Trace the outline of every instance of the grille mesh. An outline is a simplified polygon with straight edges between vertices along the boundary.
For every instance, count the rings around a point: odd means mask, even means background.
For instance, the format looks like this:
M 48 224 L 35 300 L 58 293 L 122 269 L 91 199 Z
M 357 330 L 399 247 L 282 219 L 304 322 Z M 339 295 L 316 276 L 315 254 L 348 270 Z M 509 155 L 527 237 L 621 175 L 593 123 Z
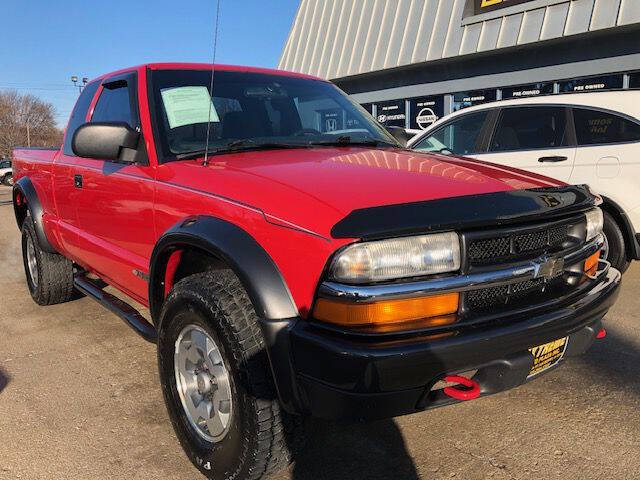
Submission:
M 471 264 L 486 264 L 487 262 L 499 260 L 504 261 L 517 260 L 520 256 L 525 255 L 542 253 L 546 250 L 556 250 L 560 249 L 569 236 L 569 225 L 565 224 L 530 232 L 509 236 L 502 236 L 493 238 L 473 240 L 469 243 L 468 250 L 468 258 Z
M 467 293 L 467 306 L 470 311 L 478 313 L 493 308 L 506 305 L 515 306 L 532 303 L 538 300 L 540 294 L 550 288 L 555 288 L 563 285 L 562 272 L 554 278 L 546 281 L 542 278 L 515 283 L 508 286 L 499 286 L 476 290 L 471 291 Z
M 516 229 L 512 232 L 504 229 L 493 232 L 485 232 L 469 235 L 466 242 L 467 264 L 473 268 L 497 267 L 513 262 L 526 261 L 543 255 L 556 255 L 565 249 L 576 245 L 577 240 L 571 236 L 572 227 L 582 220 L 573 218 L 560 222 L 542 224 L 538 228 Z M 466 293 L 465 308 L 470 314 L 481 314 L 491 310 L 509 309 L 518 306 L 533 304 L 550 295 L 550 290 L 556 291 L 566 285 L 562 271 L 555 278 L 549 279 L 540 278 L 504 285 L 473 290 Z

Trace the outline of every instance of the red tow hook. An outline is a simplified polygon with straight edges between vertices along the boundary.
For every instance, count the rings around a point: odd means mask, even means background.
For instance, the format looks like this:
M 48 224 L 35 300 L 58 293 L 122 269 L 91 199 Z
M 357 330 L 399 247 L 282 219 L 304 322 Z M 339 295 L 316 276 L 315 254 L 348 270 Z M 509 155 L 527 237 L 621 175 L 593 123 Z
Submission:
M 606 337 L 607 333 L 605 328 L 603 326 L 598 332 L 596 335 L 596 339 L 601 339 Z
M 455 376 L 448 376 L 444 377 L 444 381 L 450 383 L 456 383 L 468 388 L 464 389 L 461 389 L 456 386 L 450 386 L 443 389 L 444 394 L 457 400 L 464 401 L 472 400 L 478 398 L 480 395 L 480 385 L 476 382 L 465 377 L 453 375 Z

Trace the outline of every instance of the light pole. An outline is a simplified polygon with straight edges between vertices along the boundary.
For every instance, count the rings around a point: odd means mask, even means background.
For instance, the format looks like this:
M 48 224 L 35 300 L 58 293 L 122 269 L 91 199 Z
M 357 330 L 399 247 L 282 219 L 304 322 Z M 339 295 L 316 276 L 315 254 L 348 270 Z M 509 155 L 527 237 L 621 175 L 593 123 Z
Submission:
M 70 77 L 72 82 L 79 90 L 80 93 L 84 87 L 88 82 L 88 78 L 86 77 L 82 77 L 82 80 L 80 84 L 78 83 L 79 79 L 78 76 L 74 75 Z

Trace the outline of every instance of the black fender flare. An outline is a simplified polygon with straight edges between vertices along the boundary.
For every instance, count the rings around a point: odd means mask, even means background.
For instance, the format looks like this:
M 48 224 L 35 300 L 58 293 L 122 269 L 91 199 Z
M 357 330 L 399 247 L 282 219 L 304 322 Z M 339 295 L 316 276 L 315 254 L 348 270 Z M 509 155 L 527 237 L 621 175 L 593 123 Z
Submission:
M 613 216 L 618 223 L 624 236 L 626 244 L 627 252 L 630 258 L 636 260 L 640 259 L 640 248 L 634 227 L 623 208 L 616 202 L 609 197 L 603 196 L 601 195 L 603 202 L 601 208 Z
M 279 320 L 297 317 L 298 311 L 285 281 L 275 263 L 263 248 L 246 231 L 231 223 L 215 216 L 193 216 L 179 222 L 163 234 L 155 245 L 150 261 L 149 290 L 150 313 L 155 320 L 158 316 L 164 299 L 163 283 L 167 262 L 171 254 L 179 246 L 195 247 L 209 253 L 229 265 L 238 276 L 250 297 L 259 318 L 266 320 Z
M 276 387 L 281 404 L 289 413 L 299 413 L 303 409 L 293 363 L 290 335 L 290 331 L 297 322 L 299 313 L 284 279 L 275 263 L 265 250 L 243 229 L 227 221 L 211 216 L 194 216 L 181 221 L 164 233 L 155 245 L 150 262 L 149 287 L 149 306 L 152 318 L 159 331 L 161 327 L 159 317 L 164 299 L 164 285 L 167 263 L 173 252 L 186 246 L 195 247 L 208 253 L 229 265 L 239 278 L 246 290 L 256 311 L 263 336 Z
M 28 210 L 33 220 L 36 234 L 39 245 L 41 249 L 49 253 L 58 253 L 49 241 L 44 230 L 43 217 L 43 208 L 35 188 L 29 177 L 22 177 L 13 185 L 13 203 L 16 220 L 18 227 L 22 229 L 22 224 L 25 218 L 26 212 L 22 212 L 18 200 L 18 194 L 21 194 L 26 200 Z

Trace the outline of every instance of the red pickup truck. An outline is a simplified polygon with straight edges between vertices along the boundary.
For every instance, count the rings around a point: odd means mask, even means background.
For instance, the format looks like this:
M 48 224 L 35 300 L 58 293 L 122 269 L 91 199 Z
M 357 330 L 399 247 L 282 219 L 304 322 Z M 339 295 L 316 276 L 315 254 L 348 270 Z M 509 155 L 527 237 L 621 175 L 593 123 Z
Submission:
M 47 305 L 71 300 L 74 289 L 101 302 L 148 340 L 156 342 L 163 393 L 176 434 L 192 462 L 207 478 L 255 480 L 289 462 L 306 416 L 334 419 L 376 419 L 416 412 L 500 392 L 531 380 L 569 357 L 583 353 L 603 332 L 602 319 L 617 296 L 621 274 L 598 258 L 603 243 L 600 198 L 584 186 L 568 186 L 543 177 L 474 160 L 408 151 L 332 83 L 303 75 L 242 67 L 216 66 L 211 94 L 212 66 L 200 64 L 149 64 L 108 74 L 90 82 L 79 96 L 60 150 L 15 150 L 13 202 L 22 240 L 27 285 L 36 303 Z M 127 302 L 104 289 L 110 285 L 150 310 L 146 317 Z

